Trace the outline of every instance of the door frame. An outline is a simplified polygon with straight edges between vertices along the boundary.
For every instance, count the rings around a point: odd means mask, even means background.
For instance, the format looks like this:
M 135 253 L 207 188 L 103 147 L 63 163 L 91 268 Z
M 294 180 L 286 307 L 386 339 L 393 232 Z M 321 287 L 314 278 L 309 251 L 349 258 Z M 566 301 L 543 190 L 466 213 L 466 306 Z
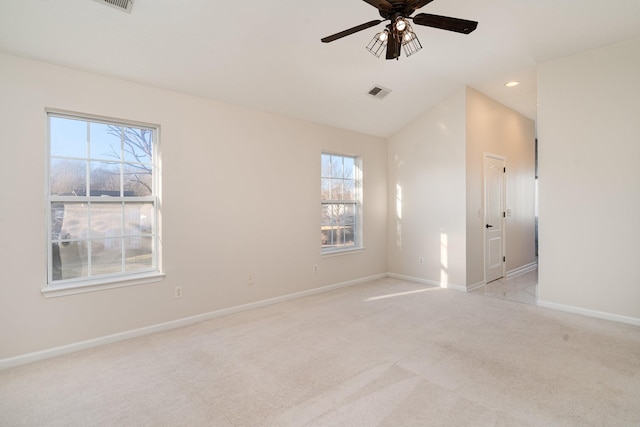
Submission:
M 507 183 L 506 175 L 507 159 L 505 156 L 488 152 L 484 152 L 482 157 L 483 167 L 483 191 L 482 195 L 483 217 L 482 229 L 483 239 L 483 263 L 484 283 L 487 284 L 487 241 L 486 243 L 487 235 L 485 228 L 487 222 L 487 180 L 486 159 L 491 158 L 502 161 L 505 172 L 502 175 L 502 186 L 503 190 L 501 200 L 501 209 L 503 213 L 500 220 L 501 221 L 502 239 L 502 254 L 505 260 L 502 263 L 502 278 L 506 278 L 506 236 L 507 232 L 506 227 L 506 205 Z

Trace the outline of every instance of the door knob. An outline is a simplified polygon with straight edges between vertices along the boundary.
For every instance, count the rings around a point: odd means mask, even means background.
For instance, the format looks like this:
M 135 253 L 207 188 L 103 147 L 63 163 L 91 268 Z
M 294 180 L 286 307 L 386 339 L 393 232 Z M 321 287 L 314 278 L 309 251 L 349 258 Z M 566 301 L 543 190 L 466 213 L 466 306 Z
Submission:
M 486 223 L 486 228 L 491 228 L 494 226 L 487 224 Z

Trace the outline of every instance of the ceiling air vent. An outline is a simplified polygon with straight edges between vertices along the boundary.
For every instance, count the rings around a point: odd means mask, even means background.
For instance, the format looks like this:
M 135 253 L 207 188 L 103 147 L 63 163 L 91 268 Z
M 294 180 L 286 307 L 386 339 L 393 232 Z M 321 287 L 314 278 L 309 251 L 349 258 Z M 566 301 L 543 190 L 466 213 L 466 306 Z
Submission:
M 133 3 L 134 0 L 94 0 L 96 1 L 103 4 L 111 6 L 120 10 L 126 12 L 130 13 L 132 9 Z
M 375 86 L 367 93 L 371 96 L 378 99 L 382 99 L 388 95 L 391 91 L 391 90 L 384 88 L 380 86 Z

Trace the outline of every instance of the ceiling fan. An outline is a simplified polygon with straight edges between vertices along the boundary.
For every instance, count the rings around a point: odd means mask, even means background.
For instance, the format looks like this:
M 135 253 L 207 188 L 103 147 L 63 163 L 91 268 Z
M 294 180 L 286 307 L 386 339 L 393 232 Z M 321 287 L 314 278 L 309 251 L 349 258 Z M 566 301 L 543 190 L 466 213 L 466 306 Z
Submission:
M 373 20 L 321 39 L 325 43 L 331 42 L 387 21 L 391 21 L 384 30 L 377 34 L 366 48 L 375 55 L 379 57 L 386 46 L 386 59 L 398 59 L 403 47 L 407 56 L 411 55 L 422 47 L 409 22 L 411 20 L 414 24 L 467 34 L 477 29 L 478 22 L 462 19 L 424 13 L 420 13 L 412 17 L 410 15 L 420 8 L 432 2 L 434 0 L 363 0 L 367 3 L 377 8 L 383 20 Z

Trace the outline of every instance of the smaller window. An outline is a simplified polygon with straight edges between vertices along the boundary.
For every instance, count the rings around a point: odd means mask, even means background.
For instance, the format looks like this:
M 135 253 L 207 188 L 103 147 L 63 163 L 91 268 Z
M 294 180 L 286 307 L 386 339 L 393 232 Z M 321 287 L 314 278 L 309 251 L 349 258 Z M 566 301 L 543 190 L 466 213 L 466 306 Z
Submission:
M 323 252 L 327 252 L 348 249 L 360 248 L 362 240 L 360 229 L 361 219 L 361 208 L 360 197 L 361 191 L 360 168 L 360 159 L 356 157 L 324 153 L 321 156 L 321 246 Z

